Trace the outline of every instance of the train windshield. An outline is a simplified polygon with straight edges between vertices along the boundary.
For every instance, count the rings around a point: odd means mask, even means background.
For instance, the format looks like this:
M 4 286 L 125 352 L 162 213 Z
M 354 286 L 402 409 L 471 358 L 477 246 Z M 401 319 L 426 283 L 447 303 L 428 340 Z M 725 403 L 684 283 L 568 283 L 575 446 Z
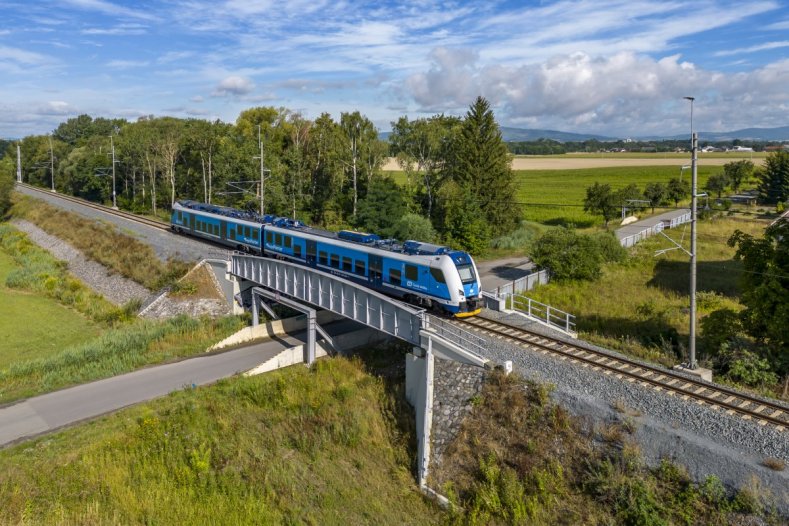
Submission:
M 472 265 L 461 265 L 456 268 L 458 268 L 459 273 L 462 283 L 469 283 L 477 281 L 475 275 Z

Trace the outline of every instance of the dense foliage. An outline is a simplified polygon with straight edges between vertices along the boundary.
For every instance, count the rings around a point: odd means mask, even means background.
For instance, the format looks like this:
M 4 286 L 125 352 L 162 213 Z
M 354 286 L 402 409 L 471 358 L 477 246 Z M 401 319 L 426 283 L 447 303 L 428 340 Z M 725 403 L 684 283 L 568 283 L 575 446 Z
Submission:
M 768 203 L 777 203 L 789 201 L 789 151 L 778 151 L 769 154 L 765 160 L 763 169 L 759 175 L 760 182 L 759 187 L 760 196 Z
M 626 250 L 621 246 L 612 234 L 603 233 L 593 236 L 577 233 L 576 231 L 564 228 L 559 228 L 547 232 L 537 239 L 534 244 L 532 260 L 541 267 L 548 268 L 551 272 L 552 279 L 557 281 L 570 280 L 595 280 L 601 276 L 603 263 L 623 261 L 627 256 Z
M 233 124 L 192 119 L 146 116 L 134 122 L 81 115 L 60 124 L 49 136 L 28 136 L 20 141 L 25 182 L 76 195 L 93 201 L 109 203 L 116 191 L 118 206 L 140 213 L 163 214 L 176 199 L 192 199 L 294 217 L 318 226 L 364 228 L 386 236 L 426 232 L 443 241 L 452 240 L 459 248 L 485 250 L 490 233 L 503 234 L 515 227 L 522 213 L 514 205 L 514 187 L 507 149 L 487 101 L 478 97 L 464 119 L 440 115 L 411 121 L 404 117 L 394 123 L 390 145 L 380 140 L 374 124 L 358 112 L 342 113 L 337 122 L 326 112 L 313 121 L 285 108 L 255 107 L 242 111 Z M 390 151 L 400 160 L 410 182 L 404 190 L 384 180 L 381 168 Z M 16 159 L 9 147 L 0 161 L 0 174 L 4 180 L 15 172 Z M 462 214 L 478 213 L 487 226 L 472 224 L 471 232 L 457 220 Z M 408 213 L 428 218 L 429 226 L 411 217 L 406 225 L 393 226 Z M 460 189 L 441 193 L 444 184 L 452 182 Z M 473 196 L 477 207 L 465 210 L 467 196 Z

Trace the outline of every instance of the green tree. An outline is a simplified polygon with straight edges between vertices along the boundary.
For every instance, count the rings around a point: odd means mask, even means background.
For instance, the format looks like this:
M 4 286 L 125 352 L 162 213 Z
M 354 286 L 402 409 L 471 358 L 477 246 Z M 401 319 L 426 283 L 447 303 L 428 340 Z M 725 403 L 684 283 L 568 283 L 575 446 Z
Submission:
M 749 159 L 729 162 L 724 165 L 724 173 L 728 178 L 730 182 L 729 183 L 734 191 L 738 193 L 741 184 L 749 178 L 754 173 L 754 165 Z
M 4 218 L 5 215 L 11 207 L 11 194 L 14 187 L 15 173 L 15 164 L 11 155 L 5 155 L 0 160 L 0 220 Z
M 645 188 L 644 193 L 645 199 L 649 201 L 652 208 L 652 213 L 654 213 L 656 206 L 659 206 L 666 201 L 668 194 L 668 190 L 665 184 L 655 182 L 653 183 L 648 183 Z
M 393 227 L 393 237 L 402 240 L 416 240 L 426 242 L 434 242 L 436 239 L 436 233 L 429 219 L 418 214 L 408 213 L 403 216 L 396 221 Z
M 339 125 L 342 131 L 340 145 L 339 157 L 344 165 L 352 194 L 351 217 L 356 218 L 358 199 L 359 195 L 364 193 L 367 185 L 383 163 L 385 149 L 376 146 L 379 142 L 377 129 L 372 122 L 357 111 L 350 113 L 342 113 Z
M 743 290 L 741 301 L 746 307 L 742 314 L 743 325 L 748 334 L 765 342 L 770 361 L 776 370 L 785 375 L 789 374 L 789 293 L 789 221 L 782 219 L 766 229 L 764 236 L 759 239 L 738 230 L 728 240 L 729 246 L 737 247 L 735 258 L 742 261 L 744 271 L 741 278 Z
M 786 201 L 789 197 L 789 151 L 784 151 L 771 152 L 766 158 L 764 162 L 764 168 L 759 175 L 760 182 L 759 187 L 760 196 L 769 203 L 774 203 Z
M 584 200 L 584 211 L 603 216 L 607 228 L 609 221 L 615 217 L 618 209 L 617 197 L 608 184 L 595 183 L 586 189 L 586 196 Z
M 407 206 L 401 189 L 393 179 L 388 177 L 383 179 L 372 181 L 366 197 L 359 202 L 357 218 L 357 225 L 366 231 L 377 234 L 383 237 L 392 237 L 395 231 L 394 226 L 407 212 Z
M 453 248 L 464 250 L 474 255 L 484 254 L 490 243 L 491 235 L 488 223 L 479 207 L 479 202 L 468 188 L 459 185 L 453 181 L 449 181 L 441 187 L 438 197 L 441 208 L 442 230 L 445 242 Z
M 538 266 L 550 269 L 552 278 L 559 281 L 576 279 L 581 280 L 594 280 L 601 277 L 603 258 L 598 245 L 592 237 L 579 234 L 572 230 L 564 228 L 559 228 L 547 232 L 536 240 L 531 258 Z
M 488 223 L 493 234 L 500 235 L 513 230 L 520 219 L 520 214 L 515 201 L 515 191 L 514 177 L 511 168 L 511 158 L 489 104 L 484 98 L 478 97 L 468 111 L 462 124 L 454 155 L 452 174 L 454 180 L 479 202 L 478 208 Z
M 667 189 L 667 198 L 674 202 L 676 207 L 680 203 L 678 202 L 690 196 L 691 190 L 689 181 L 681 181 L 677 178 L 673 178 L 668 182 Z
M 635 202 L 634 201 L 644 201 L 644 196 L 635 183 L 632 183 L 616 191 L 614 195 L 614 203 L 619 207 L 625 207 L 636 212 L 644 208 L 644 204 Z
M 716 174 L 709 177 L 704 187 L 708 192 L 717 194 L 717 197 L 720 198 L 722 194 L 731 183 L 730 177 L 725 173 L 720 174 Z

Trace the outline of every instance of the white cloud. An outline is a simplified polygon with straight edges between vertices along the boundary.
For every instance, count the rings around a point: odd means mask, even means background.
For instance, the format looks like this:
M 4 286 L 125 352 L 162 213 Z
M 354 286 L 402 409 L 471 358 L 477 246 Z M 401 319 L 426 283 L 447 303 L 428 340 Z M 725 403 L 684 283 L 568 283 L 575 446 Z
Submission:
M 201 103 L 204 102 L 205 98 L 199 95 L 197 95 L 190 98 L 190 101 L 197 103 Z
M 727 56 L 761 51 L 780 48 L 789 47 L 789 41 L 775 41 L 748 47 L 729 50 L 725 50 L 717 52 L 713 55 L 718 56 Z
M 434 64 L 428 71 L 410 76 L 405 83 L 407 91 L 422 110 L 461 112 L 480 94 L 495 104 L 499 121 L 517 123 L 542 123 L 542 127 L 595 131 L 620 130 L 637 135 L 670 131 L 683 125 L 684 112 L 679 109 L 684 95 L 695 95 L 699 118 L 714 121 L 714 112 L 724 108 L 730 123 L 768 122 L 781 126 L 781 117 L 776 116 L 776 108 L 789 102 L 785 89 L 789 82 L 789 59 L 747 73 L 727 74 L 700 69 L 674 55 L 657 60 L 643 55 L 621 52 L 609 57 L 595 58 L 583 53 L 559 56 L 544 62 L 514 67 L 499 65 L 479 66 L 469 52 L 438 49 L 432 53 Z
M 4 61 L 7 60 L 22 64 L 33 65 L 43 64 L 49 61 L 48 57 L 41 54 L 7 46 L 0 46 L 0 61 Z
M 62 3 L 70 5 L 79 8 L 92 11 L 97 11 L 105 14 L 147 20 L 156 20 L 157 17 L 147 12 L 116 5 L 110 2 L 102 0 L 61 0 Z
M 244 95 L 250 92 L 254 89 L 254 83 L 248 78 L 237 75 L 231 75 L 220 82 L 211 94 L 216 97 L 229 96 L 237 96 Z
M 122 36 L 141 35 L 146 34 L 148 30 L 146 27 L 138 24 L 121 24 L 117 26 L 106 28 L 90 28 L 81 30 L 80 33 L 84 35 Z
M 76 113 L 76 109 L 74 108 L 68 103 L 64 101 L 49 101 L 42 105 L 37 109 L 36 113 L 40 115 L 55 116 L 65 116 Z
M 117 69 L 128 69 L 132 68 L 145 67 L 149 65 L 148 61 L 122 60 L 111 60 L 106 63 L 106 67 Z

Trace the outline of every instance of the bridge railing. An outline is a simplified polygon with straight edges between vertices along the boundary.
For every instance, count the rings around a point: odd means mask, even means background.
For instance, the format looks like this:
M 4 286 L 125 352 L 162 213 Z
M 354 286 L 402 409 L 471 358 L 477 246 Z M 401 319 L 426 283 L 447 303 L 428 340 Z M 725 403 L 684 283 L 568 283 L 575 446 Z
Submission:
M 480 358 L 484 358 L 484 356 L 487 344 L 485 339 L 470 331 L 464 329 L 444 319 L 427 314 L 423 314 L 426 329 L 431 329 L 444 339 L 454 344 L 468 352 Z
M 525 296 L 508 294 L 505 300 L 507 305 L 513 310 L 521 313 L 543 324 L 559 330 L 573 336 L 577 334 L 576 329 L 575 316 L 571 314 L 546 304 L 534 300 Z

